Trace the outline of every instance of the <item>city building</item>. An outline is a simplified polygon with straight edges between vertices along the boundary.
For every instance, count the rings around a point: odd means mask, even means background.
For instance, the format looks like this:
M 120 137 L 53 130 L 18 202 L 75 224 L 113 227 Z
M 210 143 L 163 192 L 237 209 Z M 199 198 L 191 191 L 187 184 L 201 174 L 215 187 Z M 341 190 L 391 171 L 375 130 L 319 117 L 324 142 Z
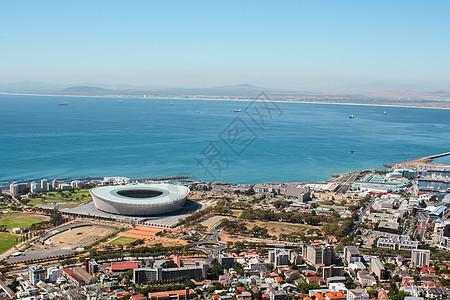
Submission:
M 86 258 L 85 261 L 85 271 L 90 274 L 92 275 L 97 273 L 98 271 L 99 266 L 97 262 L 88 258 Z
M 47 278 L 49 282 L 53 283 L 57 281 L 58 279 L 58 278 L 62 277 L 62 273 L 60 269 L 56 267 L 51 267 L 47 269 Z
M 450 236 L 450 222 L 446 221 L 445 222 L 441 221 L 436 221 L 435 225 L 434 226 L 433 239 L 433 243 L 438 246 L 442 245 L 447 246 L 448 243 L 443 240 L 449 240 L 443 238 L 449 238 Z
M 335 291 L 331 292 L 326 292 L 325 295 L 325 299 L 328 300 L 346 300 L 346 295 L 343 293 L 338 291 L 334 292 Z
M 282 188 L 281 193 L 288 197 L 295 198 L 300 202 L 306 202 L 310 200 L 311 196 L 310 187 L 308 186 L 302 187 L 304 186 L 299 186 L 295 187 L 292 187 Z
M 10 192 L 12 195 L 16 195 L 23 191 L 24 189 L 28 187 L 29 186 L 25 183 L 11 183 L 10 186 Z
M 424 266 L 428 267 L 430 263 L 430 250 L 427 250 L 415 249 L 411 251 L 411 262 L 413 265 L 414 266 Z
M 194 291 L 191 289 L 187 288 L 184 290 L 180 290 L 161 292 L 157 292 L 149 293 L 148 295 L 148 299 L 151 300 L 175 300 L 173 299 L 180 300 L 187 300 L 194 297 L 196 295 Z
M 62 275 L 70 282 L 78 286 L 81 286 L 93 283 L 95 282 L 95 278 L 87 272 L 86 272 L 84 268 L 78 267 L 76 267 L 72 269 L 66 268 L 62 269 Z
M 360 282 L 362 286 L 366 286 L 373 287 L 377 286 L 377 282 L 374 276 L 370 275 L 367 271 L 363 270 L 362 270 L 358 272 L 357 278 L 359 282 Z
M 397 237 L 387 238 L 379 238 L 377 243 L 377 247 L 382 248 L 387 248 L 393 250 L 410 250 L 417 249 L 418 247 L 419 242 L 417 241 L 411 241 L 410 242 L 409 237 L 402 238 L 404 237 L 399 238 L 397 235 Z
M 59 184 L 57 180 L 55 179 L 53 179 L 51 185 L 53 190 L 57 190 L 59 188 Z
M 33 193 L 35 193 L 39 191 L 40 190 L 40 186 L 37 182 L 33 181 L 32 183 L 31 181 L 30 187 L 30 191 Z
M 299 255 L 296 251 L 290 250 L 289 253 L 289 260 L 290 264 L 295 265 L 297 266 L 302 264 L 303 263 L 303 259 L 302 259 L 301 255 Z
M 82 188 L 83 183 L 82 182 L 78 180 L 75 180 L 71 182 L 71 187 L 74 188 Z
M 199 266 L 190 267 L 172 268 L 139 268 L 133 270 L 133 281 L 135 284 L 139 284 L 151 281 L 159 280 L 174 279 L 184 277 L 191 279 L 195 279 L 200 277 L 207 278 L 207 264 L 203 264 Z
M 131 270 L 139 268 L 139 263 L 137 262 L 112 262 L 110 267 L 112 272 L 121 272 L 129 270 Z
M 229 254 L 224 253 L 219 255 L 219 262 L 221 265 L 225 265 L 232 266 L 234 264 L 235 260 L 233 256 Z
M 308 244 L 306 247 L 306 261 L 312 265 L 321 265 L 326 266 L 331 265 L 333 257 L 333 249 L 332 247 L 328 245 L 318 244 Z
M 344 261 L 348 264 L 361 261 L 361 256 L 359 250 L 354 246 L 348 246 L 344 247 Z
M 329 278 L 338 277 L 342 276 L 344 273 L 344 266 L 328 265 L 330 266 L 326 266 L 322 267 L 322 277 L 324 280 L 328 280 Z
M 285 249 L 275 249 L 273 250 L 269 250 L 269 263 L 272 263 L 276 269 L 279 266 L 285 266 L 289 265 L 289 256 Z
M 30 282 L 32 285 L 36 285 L 39 281 L 43 281 L 44 283 L 46 276 L 46 272 L 44 268 L 40 265 L 34 265 L 30 267 L 29 268 L 29 278 Z
M 66 190 L 71 188 L 71 185 L 67 183 L 59 183 L 58 185 L 58 189 L 61 190 Z
M 347 300 L 368 300 L 371 298 L 365 289 L 349 289 L 347 292 Z
M 386 270 L 383 263 L 377 258 L 372 258 L 370 264 L 370 269 L 380 280 L 385 278 L 386 274 Z
M 48 190 L 48 180 L 46 179 L 42 179 L 41 182 L 41 190 L 46 191 Z
M 287 300 L 287 293 L 285 291 L 281 290 L 272 290 L 269 292 L 269 296 L 270 300 Z

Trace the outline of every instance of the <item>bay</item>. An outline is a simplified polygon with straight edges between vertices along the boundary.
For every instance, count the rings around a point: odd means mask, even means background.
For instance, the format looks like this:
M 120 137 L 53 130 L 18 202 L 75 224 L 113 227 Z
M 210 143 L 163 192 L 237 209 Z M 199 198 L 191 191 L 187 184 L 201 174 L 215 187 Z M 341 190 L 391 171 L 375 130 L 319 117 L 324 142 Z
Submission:
M 0 181 L 23 180 L 46 178 L 73 178 L 115 176 L 142 178 L 177 175 L 187 175 L 207 181 L 218 180 L 240 183 L 303 181 L 313 182 L 326 180 L 336 173 L 372 168 L 383 168 L 384 163 L 395 162 L 450 151 L 450 110 L 416 108 L 348 105 L 268 102 L 270 113 L 259 103 L 243 101 L 215 101 L 211 100 L 65 97 L 21 95 L 0 95 Z M 255 105 L 259 105 L 261 115 L 256 114 Z M 65 101 L 69 105 L 57 105 Z

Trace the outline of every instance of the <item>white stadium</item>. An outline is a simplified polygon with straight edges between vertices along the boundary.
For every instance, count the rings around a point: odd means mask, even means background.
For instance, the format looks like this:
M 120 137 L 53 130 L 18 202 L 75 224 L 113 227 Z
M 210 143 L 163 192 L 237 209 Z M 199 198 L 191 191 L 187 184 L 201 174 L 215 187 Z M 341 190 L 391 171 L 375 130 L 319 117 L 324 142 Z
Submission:
M 184 207 L 187 196 L 189 192 L 189 188 L 181 185 L 165 184 L 137 184 L 133 185 L 113 186 L 105 186 L 91 189 L 90 192 L 92 196 L 95 207 L 100 210 L 112 214 L 128 216 L 155 216 L 174 212 Z

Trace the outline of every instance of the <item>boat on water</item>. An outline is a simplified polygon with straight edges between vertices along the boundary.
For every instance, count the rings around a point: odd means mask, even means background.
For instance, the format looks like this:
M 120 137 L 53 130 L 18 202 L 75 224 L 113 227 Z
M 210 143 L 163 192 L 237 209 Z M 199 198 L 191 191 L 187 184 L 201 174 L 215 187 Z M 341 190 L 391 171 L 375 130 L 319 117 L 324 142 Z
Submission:
M 353 114 L 348 118 L 353 119 L 354 117 L 354 115 Z
M 387 115 L 387 111 L 384 111 L 384 115 Z
M 213 156 L 214 155 L 212 151 L 211 151 L 209 155 L 209 156 Z
M 66 102 L 60 102 L 62 103 L 57 104 L 61 106 L 68 105 L 68 103 Z
M 122 103 L 121 99 L 120 101 L 119 99 L 118 103 Z
M 238 109 L 234 110 L 234 112 L 241 112 L 243 110 L 241 109 Z

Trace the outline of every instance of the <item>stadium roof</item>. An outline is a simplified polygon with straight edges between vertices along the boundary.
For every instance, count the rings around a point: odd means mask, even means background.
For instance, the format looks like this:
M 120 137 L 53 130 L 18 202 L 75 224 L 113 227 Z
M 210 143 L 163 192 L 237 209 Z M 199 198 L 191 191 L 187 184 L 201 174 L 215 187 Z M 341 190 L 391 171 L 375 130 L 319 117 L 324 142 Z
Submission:
M 182 197 L 186 197 L 189 191 L 187 187 L 181 185 L 165 184 L 137 184 L 133 185 L 113 186 L 105 186 L 92 189 L 90 192 L 97 197 L 120 203 L 139 204 L 161 204 L 173 201 Z

